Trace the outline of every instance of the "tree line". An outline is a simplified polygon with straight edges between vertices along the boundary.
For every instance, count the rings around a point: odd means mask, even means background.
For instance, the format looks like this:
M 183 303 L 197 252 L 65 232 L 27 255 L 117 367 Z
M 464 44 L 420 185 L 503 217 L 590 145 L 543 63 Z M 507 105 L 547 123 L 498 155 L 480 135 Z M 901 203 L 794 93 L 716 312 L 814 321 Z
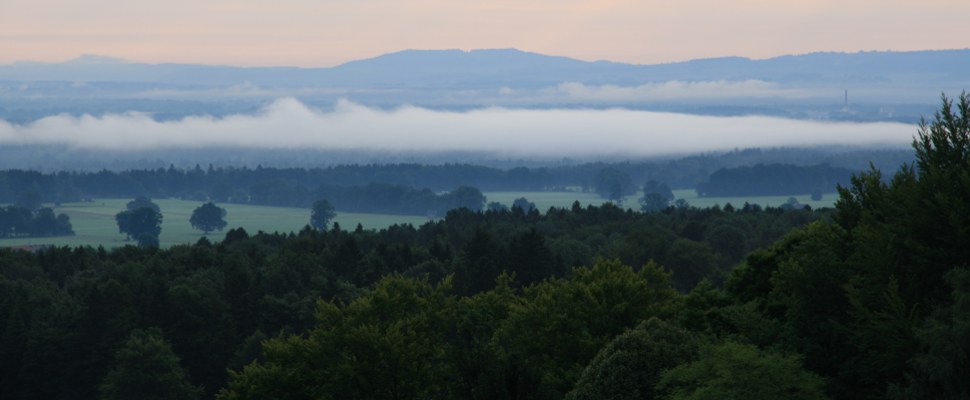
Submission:
M 752 166 L 743 166 L 715 171 L 706 181 L 698 184 L 696 190 L 699 196 L 707 197 L 754 196 L 770 196 L 830 192 L 839 185 L 844 186 L 848 185 L 853 172 L 844 168 L 838 168 L 823 164 L 812 166 L 801 167 L 787 164 L 756 164 Z
M 55 214 L 51 208 L 41 208 L 34 210 L 14 205 L 0 207 L 0 238 L 29 237 L 70 236 L 74 234 L 70 219 L 66 214 Z
M 66 171 L 51 173 L 22 170 L 0 170 L 0 203 L 12 203 L 28 192 L 36 193 L 44 203 L 76 202 L 88 198 L 132 198 L 140 196 L 207 201 L 308 207 L 318 198 L 347 197 L 344 205 L 333 204 L 339 209 L 368 199 L 360 193 L 420 199 L 416 203 L 426 202 L 429 193 L 440 193 L 468 185 L 485 191 L 528 191 L 572 189 L 598 193 L 606 199 L 637 192 L 639 183 L 654 180 L 680 189 L 699 188 L 699 193 L 711 195 L 761 195 L 771 188 L 785 187 L 785 194 L 809 193 L 817 188 L 828 193 L 840 182 L 846 182 L 849 173 L 857 168 L 809 166 L 811 151 L 750 149 L 717 156 L 696 156 L 670 161 L 605 163 L 601 162 L 552 167 L 504 169 L 464 164 L 421 165 L 417 164 L 367 165 L 347 165 L 324 168 L 217 167 L 167 168 L 115 171 L 103 170 L 94 172 Z M 739 166 L 755 164 L 763 159 L 784 159 L 790 163 L 767 169 L 761 167 L 733 170 Z M 869 152 L 862 154 L 895 160 L 900 157 Z M 845 162 L 856 153 L 849 153 L 832 160 Z M 717 192 L 730 185 L 736 185 L 732 192 Z M 791 160 L 798 160 L 804 164 L 793 164 Z

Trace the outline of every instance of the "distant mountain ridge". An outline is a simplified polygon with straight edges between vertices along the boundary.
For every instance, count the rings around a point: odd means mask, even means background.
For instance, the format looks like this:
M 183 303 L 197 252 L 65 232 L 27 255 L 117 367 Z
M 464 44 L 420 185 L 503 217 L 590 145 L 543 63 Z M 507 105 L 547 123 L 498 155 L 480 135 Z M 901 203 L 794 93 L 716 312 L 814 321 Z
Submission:
M 664 64 L 640 65 L 606 61 L 593 62 L 510 49 L 479 50 L 405 50 L 325 68 L 271 67 L 244 67 L 168 63 L 158 64 L 133 63 L 107 56 L 87 55 L 62 63 L 19 62 L 0 66 L 0 119 L 21 124 L 56 114 L 95 115 L 141 112 L 160 120 L 176 120 L 192 115 L 222 116 L 255 113 L 278 98 L 294 98 L 311 107 L 328 110 L 343 100 L 373 108 L 388 109 L 407 106 L 456 111 L 495 107 L 541 109 L 620 108 L 719 116 L 761 115 L 799 119 L 850 121 L 888 121 L 914 123 L 935 111 L 941 92 L 954 96 L 970 88 L 970 49 L 897 52 L 815 53 L 756 60 L 740 57 L 712 58 Z
M 241 67 L 171 63 L 155 64 L 133 63 L 105 56 L 85 56 L 63 63 L 19 62 L 0 66 L 0 81 L 22 81 L 133 82 L 180 85 L 224 86 L 245 83 L 269 87 L 401 88 L 480 87 L 544 87 L 566 82 L 576 82 L 593 85 L 634 85 L 671 81 L 721 81 L 758 80 L 783 83 L 812 84 L 866 83 L 961 84 L 970 83 L 970 49 L 893 52 L 885 51 L 850 53 L 815 53 L 783 56 L 760 60 L 737 57 L 711 58 L 665 64 L 640 65 L 606 61 L 591 62 L 512 49 L 490 49 L 486 50 L 407 50 L 349 62 L 330 68 L 268 67 Z

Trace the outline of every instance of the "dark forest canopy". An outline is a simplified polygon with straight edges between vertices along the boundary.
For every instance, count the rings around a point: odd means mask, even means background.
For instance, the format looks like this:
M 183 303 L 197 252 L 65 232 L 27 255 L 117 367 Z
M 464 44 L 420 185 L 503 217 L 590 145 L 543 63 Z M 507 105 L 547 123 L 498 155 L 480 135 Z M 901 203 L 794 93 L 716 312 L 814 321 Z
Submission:
M 303 334 L 317 324 L 313 314 L 319 300 L 349 303 L 378 287 L 392 286 L 392 297 L 373 311 L 388 315 L 391 323 L 423 308 L 397 297 L 412 284 L 422 288 L 415 296 L 441 292 L 441 303 L 426 303 L 455 318 L 466 313 L 470 320 L 440 319 L 434 324 L 460 324 L 461 340 L 447 345 L 439 342 L 441 332 L 425 337 L 422 332 L 446 328 L 419 324 L 399 338 L 388 336 L 386 340 L 410 340 L 417 333 L 427 346 L 457 356 L 441 366 L 451 371 L 435 379 L 455 379 L 451 367 L 470 377 L 479 356 L 490 357 L 486 366 L 501 374 L 514 373 L 495 364 L 506 356 L 473 344 L 492 335 L 496 327 L 503 324 L 506 339 L 524 345 L 529 324 L 540 322 L 547 313 L 542 307 L 504 323 L 508 301 L 518 303 L 555 287 L 556 298 L 587 286 L 620 296 L 630 314 L 617 307 L 617 320 L 602 320 L 589 340 L 576 336 L 569 340 L 585 343 L 579 358 L 559 351 L 556 356 L 563 374 L 555 387 L 562 391 L 600 346 L 642 317 L 653 315 L 672 316 L 670 306 L 679 302 L 675 289 L 687 291 L 704 278 L 720 283 L 747 250 L 766 246 L 793 228 L 827 217 L 825 212 L 802 210 L 727 211 L 719 209 L 671 209 L 656 213 L 633 212 L 608 204 L 598 207 L 525 211 L 517 206 L 509 211 L 472 212 L 466 209 L 453 210 L 442 219 L 419 226 L 397 225 L 381 230 L 306 229 L 296 234 L 249 234 L 242 229 L 228 230 L 224 242 L 212 244 L 207 241 L 164 249 L 145 249 L 128 246 L 110 251 L 89 248 L 53 248 L 35 253 L 0 249 L 0 391 L 8 398 L 43 397 L 91 398 L 118 373 L 120 352 L 143 330 L 159 329 L 151 338 L 162 353 L 150 355 L 172 364 L 171 348 L 180 363 L 169 366 L 176 375 L 184 368 L 193 387 L 204 387 L 208 396 L 227 384 L 226 368 L 237 370 L 266 354 L 259 342 L 281 334 Z M 549 330 L 550 337 L 507 356 L 530 354 L 573 330 Z M 494 376 L 476 384 L 464 378 L 447 384 L 505 390 Z M 520 385 L 531 387 L 545 363 L 523 367 Z M 481 305 L 482 318 L 496 311 L 490 322 L 473 320 Z M 640 310 L 660 298 L 671 304 Z M 588 317 L 601 316 L 601 311 L 575 309 Z M 594 272 L 571 268 L 603 264 Z M 429 382 L 415 380 L 409 387 Z M 378 368 L 374 373 L 394 373 Z

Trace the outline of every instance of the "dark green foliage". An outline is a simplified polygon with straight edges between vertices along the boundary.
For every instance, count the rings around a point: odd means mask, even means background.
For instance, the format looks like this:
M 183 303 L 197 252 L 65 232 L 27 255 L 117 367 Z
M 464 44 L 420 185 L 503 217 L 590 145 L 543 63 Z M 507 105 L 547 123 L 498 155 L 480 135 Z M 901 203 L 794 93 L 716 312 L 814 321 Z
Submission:
M 129 238 L 133 237 L 137 240 L 140 246 L 145 247 L 152 246 L 157 247 L 158 242 L 158 238 L 161 232 L 162 215 L 152 207 L 144 206 L 130 210 L 119 212 L 115 218 L 119 228 L 119 233 L 125 233 Z
M 390 276 L 381 280 L 375 289 L 345 307 L 320 301 L 316 313 L 317 325 L 306 337 L 292 336 L 273 339 L 264 345 L 265 362 L 250 364 L 241 372 L 232 374 L 229 387 L 218 394 L 220 399 L 307 398 L 366 399 L 415 399 L 431 397 L 443 393 L 447 368 L 443 361 L 443 348 L 435 344 L 442 341 L 443 323 L 454 300 L 447 295 L 447 286 L 434 286 L 422 281 Z
M 961 342 L 962 272 L 970 258 L 970 213 L 966 204 L 970 204 L 970 99 L 964 93 L 956 107 L 944 97 L 943 105 L 932 123 L 923 123 L 914 142 L 917 166 L 904 166 L 888 180 L 876 169 L 852 177 L 850 187 L 841 188 L 833 223 L 819 221 L 789 235 L 769 248 L 751 253 L 744 264 L 733 271 L 726 287 L 734 300 L 753 305 L 763 318 L 779 325 L 781 334 L 763 343 L 803 353 L 807 368 L 828 378 L 827 392 L 838 398 L 961 398 L 968 392 L 959 371 L 965 371 L 967 353 L 954 343 Z
M 402 396 L 457 398 L 560 398 L 571 389 L 593 357 L 613 338 L 653 315 L 676 321 L 682 298 L 671 286 L 689 288 L 690 282 L 675 282 L 681 268 L 706 277 L 694 267 L 706 264 L 716 273 L 736 261 L 700 241 L 690 241 L 714 255 L 710 265 L 669 252 L 688 223 L 699 224 L 702 237 L 706 226 L 723 223 L 746 226 L 753 246 L 772 241 L 775 234 L 826 215 L 809 211 L 730 213 L 699 209 L 643 214 L 608 205 L 527 213 L 507 211 L 476 212 L 461 208 L 419 227 L 400 225 L 378 231 L 342 229 L 335 224 L 327 231 L 306 229 L 294 234 L 249 234 L 241 229 L 230 230 L 222 243 L 210 239 L 168 249 L 124 247 L 110 251 L 86 248 L 52 248 L 33 253 L 0 249 L 0 391 L 12 398 L 95 398 L 97 388 L 112 366 L 112 356 L 133 330 L 159 327 L 188 375 L 191 386 L 204 388 L 203 396 L 212 396 L 228 382 L 227 366 L 237 371 L 255 360 L 271 365 L 270 351 L 260 345 L 261 338 L 302 337 L 319 325 L 313 314 L 320 299 L 342 309 L 379 287 L 383 276 L 395 276 L 403 286 L 429 287 L 444 294 L 445 300 L 414 308 L 402 319 L 378 311 L 387 306 L 374 304 L 358 317 L 377 331 L 347 325 L 339 336 L 377 375 L 361 375 L 397 382 Z M 277 383 L 297 378 L 295 373 L 258 384 L 266 398 L 283 389 Z M 351 388 L 345 385 L 332 388 L 364 397 L 386 395 L 377 388 Z M 435 315 L 432 327 L 408 326 L 412 333 L 396 333 L 421 315 Z M 292 371 L 314 372 L 321 364 L 311 363 Z M 624 262 L 596 262 L 597 257 L 622 257 Z M 430 366 L 407 364 L 413 355 Z M 362 368 L 345 359 L 341 368 Z M 409 343 L 425 343 L 423 348 L 408 349 Z M 430 335 L 426 343 L 413 335 Z M 417 291 L 419 299 L 432 292 Z M 405 369 L 412 375 L 392 374 Z M 574 265 L 595 265 L 571 270 Z M 649 265 L 634 269 L 623 265 Z
M 13 205 L 20 208 L 26 209 L 32 212 L 41 208 L 41 197 L 37 190 L 31 188 L 21 193 L 17 198 Z
M 602 169 L 598 172 L 594 180 L 594 186 L 595 190 L 601 197 L 612 200 L 617 203 L 622 202 L 622 196 L 636 193 L 636 188 L 633 184 L 630 175 L 618 169 L 611 167 Z
M 954 267 L 967 266 L 970 259 L 970 202 L 970 94 L 962 93 L 956 105 L 943 96 L 941 109 L 930 123 L 923 121 L 913 145 L 916 153 L 916 182 L 906 175 L 894 179 L 893 184 L 903 190 L 914 190 L 902 204 L 912 208 L 913 214 L 906 227 L 911 229 L 911 235 L 903 245 L 914 253 L 912 261 L 921 265 L 919 270 L 902 270 L 900 278 L 918 277 L 929 272 L 934 279 L 917 279 L 915 285 L 903 288 L 906 294 L 912 294 L 907 300 L 916 301 L 921 295 L 935 299 L 944 298 L 947 294 L 943 280 L 945 273 Z
M 657 193 L 667 200 L 672 202 L 674 199 L 674 195 L 672 191 L 666 182 L 659 182 L 655 180 L 649 180 L 642 186 L 642 191 L 644 194 Z
M 161 213 L 160 207 L 149 198 L 143 196 L 139 196 L 126 204 L 127 211 L 133 211 L 137 210 L 141 208 L 149 208 L 157 213 Z
M 535 203 L 531 202 L 523 196 L 514 200 L 511 207 L 520 209 L 522 212 L 527 213 L 537 209 Z
M 509 169 L 465 164 L 422 165 L 418 164 L 369 164 L 339 165 L 323 168 L 293 168 L 217 166 L 210 168 L 180 168 L 134 169 L 121 171 L 59 172 L 44 173 L 24 170 L 0 170 L 0 203 L 13 203 L 22 192 L 33 189 L 40 194 L 42 202 L 75 202 L 87 198 L 131 198 L 139 196 L 209 200 L 216 202 L 245 203 L 309 208 L 317 198 L 327 198 L 341 211 L 353 211 L 345 208 L 355 206 L 354 200 L 369 200 L 361 192 L 392 195 L 399 192 L 408 193 L 399 200 L 410 201 L 412 206 L 419 206 L 426 188 L 430 194 L 446 192 L 462 185 L 469 185 L 484 191 L 534 191 L 579 186 L 591 192 L 595 186 L 594 177 L 605 168 L 613 168 L 629 175 L 634 182 L 662 181 L 674 188 L 692 188 L 709 177 L 712 171 L 744 165 L 780 163 L 813 165 L 823 158 L 834 166 L 857 171 L 867 168 L 870 159 L 883 169 L 896 169 L 900 163 L 912 161 L 911 153 L 898 150 L 857 150 L 833 152 L 800 148 L 759 149 L 755 148 L 665 160 L 626 161 L 611 163 L 600 162 L 576 164 L 565 162 L 558 166 L 533 168 L 519 167 Z M 356 207 L 370 207 L 369 212 L 394 213 L 405 207 L 373 198 L 374 203 L 363 203 Z M 367 189 L 371 184 L 402 187 L 407 190 L 381 188 Z M 334 194 L 344 194 L 347 201 L 338 201 Z M 392 207 L 387 210 L 378 209 L 378 204 Z M 419 209 L 417 215 L 424 215 L 426 209 Z
M 318 198 L 325 198 L 331 201 L 335 208 L 347 212 L 362 212 L 415 215 L 423 215 L 433 217 L 442 216 L 450 210 L 463 207 L 476 211 L 485 207 L 485 197 L 477 188 L 462 186 L 450 192 L 437 194 L 429 189 L 417 189 L 409 186 L 380 183 L 372 183 L 361 187 L 343 187 L 324 184 L 311 193 Z M 280 204 L 280 201 L 266 199 L 258 196 L 250 201 L 259 204 Z M 301 205 L 302 201 L 291 201 L 299 197 L 289 196 L 286 205 Z M 279 190 L 272 190 L 268 192 L 276 195 Z
M 970 398 L 970 380 L 965 379 L 970 373 L 970 350 L 966 346 L 970 341 L 970 271 L 966 267 L 954 270 L 947 274 L 946 279 L 952 290 L 953 305 L 939 309 L 916 330 L 915 335 L 921 351 L 909 361 L 911 369 L 904 384 L 891 390 L 892 397 L 902 399 L 924 398 L 947 399 L 963 399 Z
M 633 329 L 618 336 L 602 349 L 585 369 L 574 390 L 566 396 L 566 400 L 635 400 L 660 398 L 654 392 L 654 388 L 660 379 L 661 372 L 692 360 L 697 354 L 697 340 L 684 330 L 653 317 Z
M 455 290 L 461 295 L 471 295 L 488 290 L 493 288 L 497 279 L 503 268 L 502 261 L 505 256 L 491 235 L 482 229 L 477 229 L 472 239 L 467 243 L 456 261 L 453 282 Z
M 748 233 L 740 227 L 727 224 L 718 224 L 705 233 L 704 237 L 704 241 L 710 245 L 712 249 L 719 253 L 724 254 L 734 260 L 738 260 L 742 259 L 744 255 L 748 253 Z
M 707 181 L 697 184 L 696 189 L 699 196 L 705 197 L 738 196 L 764 196 L 787 195 L 797 193 L 809 193 L 820 188 L 828 190 L 835 189 L 837 185 L 848 183 L 852 174 L 851 170 L 833 167 L 824 164 L 812 166 L 799 166 L 788 164 L 757 164 L 755 165 L 721 169 L 711 174 Z
M 485 206 L 486 199 L 479 189 L 468 186 L 460 186 L 446 195 L 443 200 L 447 205 L 445 209 L 447 210 L 459 208 L 465 208 L 472 211 L 479 211 Z
M 136 237 L 137 244 L 141 247 L 159 247 L 159 240 L 158 236 L 147 232 L 141 234 Z
M 641 211 L 648 212 L 660 211 L 666 209 L 674 199 L 674 195 L 669 186 L 665 183 L 658 182 L 654 180 L 649 180 L 644 185 L 642 189 L 643 195 L 639 200 L 641 207 Z M 685 200 L 679 207 L 680 208 L 687 208 Z
M 70 219 L 66 214 L 55 215 L 51 208 L 41 208 L 33 211 L 29 209 L 16 206 L 0 207 L 0 238 L 13 237 L 33 237 L 66 236 L 74 235 Z
M 189 222 L 195 228 L 201 230 L 206 234 L 212 231 L 224 229 L 227 224 L 225 220 L 226 210 L 210 202 L 208 202 L 194 210 Z
M 144 331 L 134 331 L 116 352 L 113 364 L 99 387 L 99 399 L 107 400 L 148 399 L 199 399 L 201 391 L 189 383 L 186 372 L 180 365 L 179 359 L 157 329 L 151 329 Z
M 335 207 L 326 199 L 321 199 L 314 202 L 312 206 L 310 220 L 310 225 L 319 230 L 326 230 L 331 220 L 336 217 Z
M 718 262 L 715 252 L 707 244 L 685 239 L 676 239 L 671 244 L 665 261 L 679 267 L 672 271 L 678 289 L 685 291 L 690 290 L 705 277 L 718 276 L 720 271 L 717 270 Z
M 645 193 L 643 197 L 639 201 L 641 207 L 641 211 L 646 212 L 652 212 L 661 211 L 667 208 L 671 201 L 658 192 L 651 192 L 649 193 Z
M 524 285 L 530 285 L 547 278 L 561 276 L 566 270 L 554 256 L 545 243 L 545 239 L 534 227 L 527 231 L 512 237 L 509 246 L 508 259 L 505 271 L 515 275 L 516 280 Z
M 486 205 L 486 209 L 487 211 L 498 212 L 506 212 L 510 210 L 509 207 L 501 203 L 495 202 L 490 202 Z
M 825 399 L 823 379 L 817 375 L 802 369 L 799 358 L 770 351 L 763 351 L 754 346 L 730 342 L 702 347 L 697 361 L 681 365 L 664 373 L 656 389 L 671 400 L 736 399 L 767 400 L 784 399 Z
M 538 399 L 559 399 L 572 389 L 585 367 L 601 348 L 617 335 L 651 317 L 665 318 L 673 315 L 677 307 L 677 293 L 670 287 L 669 278 L 656 264 L 649 264 L 636 271 L 615 261 L 597 261 L 593 268 L 574 268 L 569 278 L 550 280 L 526 289 L 522 300 L 511 305 L 508 318 L 498 329 L 493 340 L 505 350 L 499 356 L 510 366 L 506 371 L 507 379 L 514 379 L 512 386 L 528 393 L 519 397 Z
M 265 361 L 257 362 L 231 374 L 229 387 L 219 393 L 221 399 L 275 398 L 350 398 L 373 399 L 398 398 L 562 398 L 598 350 L 615 336 L 651 316 L 671 314 L 677 297 L 666 281 L 667 277 L 653 264 L 637 272 L 614 261 L 603 261 L 590 268 L 576 268 L 572 278 L 545 281 L 516 295 L 506 275 L 500 278 L 495 289 L 466 299 L 451 295 L 448 280 L 434 286 L 425 280 L 389 275 L 380 280 L 374 289 L 346 305 L 335 302 L 318 302 L 315 327 L 306 335 L 285 335 L 271 340 L 264 345 Z M 644 328 L 666 341 L 667 327 L 652 327 L 653 322 Z

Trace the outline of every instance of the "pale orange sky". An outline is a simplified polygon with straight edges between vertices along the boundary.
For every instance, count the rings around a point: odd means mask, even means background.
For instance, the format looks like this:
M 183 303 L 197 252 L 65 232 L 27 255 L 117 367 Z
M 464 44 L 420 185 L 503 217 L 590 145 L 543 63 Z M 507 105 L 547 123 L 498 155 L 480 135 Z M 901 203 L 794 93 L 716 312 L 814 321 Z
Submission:
M 19 60 L 62 61 L 84 54 L 108 55 L 141 62 L 176 62 L 254 66 L 291 65 L 310 67 L 327 66 L 405 49 L 449 49 L 512 48 L 589 60 L 602 59 L 635 63 L 655 63 L 733 55 L 757 58 L 822 51 L 950 49 L 970 47 L 970 0 L 597 0 L 491 0 L 485 1 L 447 0 L 0 0 L 0 64 Z

